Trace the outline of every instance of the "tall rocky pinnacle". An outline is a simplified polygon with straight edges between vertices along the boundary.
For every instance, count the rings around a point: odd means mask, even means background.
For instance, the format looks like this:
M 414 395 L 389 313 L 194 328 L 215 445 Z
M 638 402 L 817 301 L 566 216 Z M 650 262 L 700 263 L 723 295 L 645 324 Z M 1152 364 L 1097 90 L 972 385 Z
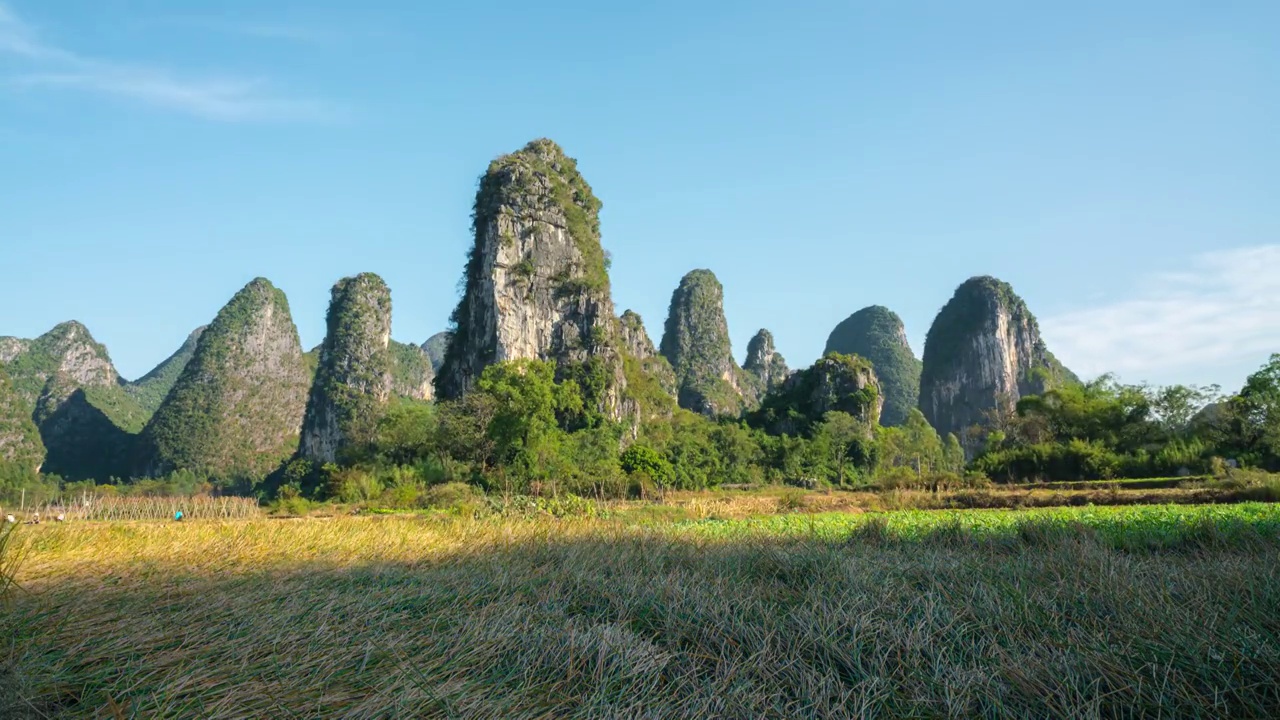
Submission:
M 589 364 L 608 379 L 599 397 L 589 398 L 607 418 L 620 419 L 635 412 L 625 398 L 626 381 L 615 335 L 615 320 L 607 271 L 608 260 L 601 245 L 598 215 L 601 205 L 577 169 L 576 162 L 551 140 L 541 139 L 493 161 L 479 183 L 473 214 L 474 243 L 466 266 L 464 294 L 451 317 L 453 335 L 435 382 L 439 397 L 456 398 L 470 390 L 486 366 L 505 360 L 536 359 L 556 361 L 558 376 L 570 375 Z
M 882 306 L 869 306 L 856 312 L 837 325 L 828 337 L 824 353 L 834 352 L 864 357 L 872 363 L 884 395 L 884 403 L 880 424 L 886 426 L 897 426 L 905 423 L 908 413 L 918 405 L 922 364 L 914 355 L 910 347 L 902 320 L 896 313 Z
M 433 335 L 424 342 L 420 347 L 427 354 L 434 372 L 438 373 L 443 363 L 445 354 L 452 337 L 452 333 L 448 331 L 442 331 Z
M 15 466 L 27 472 L 37 472 L 45 460 L 45 448 L 27 405 L 19 395 L 7 373 L 4 369 L 4 363 L 0 361 L 0 466 Z
M 877 377 L 869 361 L 857 356 L 828 353 L 811 367 L 793 373 L 780 385 L 771 390 L 764 398 L 761 407 L 748 415 L 749 423 L 776 435 L 806 436 L 827 412 L 835 411 L 847 413 L 862 421 L 869 431 L 881 414 L 884 400 Z
M 635 391 L 636 396 L 644 399 L 642 411 L 646 417 L 668 414 L 672 408 L 677 390 L 674 372 L 666 358 L 658 354 L 644 326 L 641 316 L 628 308 L 618 319 L 618 330 L 619 344 L 623 353 L 629 391 Z
M 772 334 L 766 329 L 760 329 L 748 343 L 747 354 L 743 369 L 757 380 L 761 397 L 768 392 L 783 383 L 787 378 L 790 372 L 784 357 L 777 352 Z
M 193 356 L 199 338 L 207 326 L 200 326 L 190 333 L 178 350 L 141 378 L 126 385 L 125 390 L 143 409 L 149 417 L 157 409 L 174 385 L 182 371 Z
M 1077 380 L 1045 347 L 1035 318 L 1009 285 L 992 277 L 973 277 L 959 286 L 951 299 L 939 312 L 926 338 L 920 387 L 920 409 L 939 434 L 955 433 L 970 452 L 981 440 L 980 433 L 970 432 L 974 427 L 985 425 L 993 411 L 1010 412 L 1020 396 L 1038 394 L 1055 385 Z
M 744 389 L 751 393 L 750 382 L 734 361 L 723 306 L 723 287 L 710 270 L 696 269 L 685 275 L 672 295 L 660 347 L 661 354 L 668 359 L 674 371 L 678 387 L 677 398 L 680 407 L 707 415 L 738 415 L 745 406 Z
M 285 294 L 261 277 L 248 284 L 225 305 L 198 340 L 195 352 L 168 395 L 142 433 L 140 467 L 142 474 L 158 476 L 180 468 L 220 478 L 261 478 L 295 452 L 306 405 L 309 381 L 297 332 Z
M 391 396 L 392 384 L 392 354 L 390 350 L 391 300 L 389 288 L 379 276 L 371 273 L 341 279 L 333 286 L 326 320 L 327 332 L 321 347 L 318 368 L 312 385 L 303 423 L 298 453 L 301 457 L 322 463 L 334 462 L 347 450 L 369 442 Z

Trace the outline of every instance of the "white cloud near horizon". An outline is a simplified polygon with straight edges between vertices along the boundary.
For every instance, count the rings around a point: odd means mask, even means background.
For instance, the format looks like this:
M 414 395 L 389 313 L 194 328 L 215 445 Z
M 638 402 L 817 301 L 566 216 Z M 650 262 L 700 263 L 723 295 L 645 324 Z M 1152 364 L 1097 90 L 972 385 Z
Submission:
M 1170 375 L 1175 371 L 1240 364 L 1263 353 L 1280 352 L 1280 244 L 1212 251 L 1193 257 L 1184 270 L 1158 273 L 1137 280 L 1134 295 L 1041 319 L 1041 326 L 1047 345 L 1067 366 L 1086 379 L 1111 371 L 1130 381 Z
M 9 72 L 3 79 L 7 86 L 21 88 L 64 88 L 126 98 L 153 106 L 210 120 L 229 122 L 274 121 L 321 121 L 336 118 L 336 109 L 319 101 L 283 96 L 276 92 L 266 80 L 259 78 L 201 78 L 181 77 L 165 69 L 88 57 L 43 41 L 35 30 L 0 1 L 0 53 L 24 62 L 29 69 Z

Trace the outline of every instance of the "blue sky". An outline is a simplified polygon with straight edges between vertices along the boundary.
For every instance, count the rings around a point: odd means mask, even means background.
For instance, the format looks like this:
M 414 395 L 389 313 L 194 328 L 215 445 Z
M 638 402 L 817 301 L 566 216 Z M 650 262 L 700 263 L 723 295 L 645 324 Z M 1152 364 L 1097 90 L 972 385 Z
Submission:
M 1280 2 L 1153 1 L 1044 3 L 1008 2 L 500 2 L 334 1 L 0 0 L 0 334 L 34 337 L 66 318 L 84 321 L 129 378 L 146 373 L 253 276 L 266 276 L 287 292 L 305 346 L 320 342 L 329 287 L 343 275 L 377 271 L 393 288 L 395 338 L 419 342 L 446 325 L 462 270 L 475 180 L 491 159 L 541 135 L 556 139 L 573 156 L 603 202 L 604 246 L 613 253 L 614 302 L 641 312 L 656 343 L 672 289 L 689 269 L 708 266 L 725 284 L 727 317 L 739 360 L 755 330 L 767 326 L 794 367 L 813 362 L 835 323 L 867 304 L 883 304 L 902 314 L 917 354 L 933 316 L 961 281 L 977 273 L 1009 280 L 1039 316 L 1050 348 L 1082 375 L 1114 370 L 1130 381 L 1218 383 L 1233 389 L 1280 344 Z

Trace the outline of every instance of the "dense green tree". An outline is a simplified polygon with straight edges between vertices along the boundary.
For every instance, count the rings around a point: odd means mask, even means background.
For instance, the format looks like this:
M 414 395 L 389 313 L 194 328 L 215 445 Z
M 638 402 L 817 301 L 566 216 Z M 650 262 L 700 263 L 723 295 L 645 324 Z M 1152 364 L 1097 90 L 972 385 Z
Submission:
M 1280 354 L 1273 354 L 1265 366 L 1249 376 L 1239 394 L 1216 407 L 1212 417 L 1203 422 L 1205 433 L 1221 444 L 1224 453 L 1248 463 L 1272 469 L 1280 469 Z
M 847 413 L 838 411 L 829 411 L 824 415 L 821 423 L 815 432 L 815 437 L 827 450 L 831 463 L 836 469 L 836 482 L 839 487 L 845 487 L 846 471 L 852 457 L 856 457 L 862 444 L 869 438 L 870 428 L 867 423 Z
M 894 468 L 908 468 L 918 476 L 941 470 L 950 470 L 948 458 L 942 442 L 936 432 L 918 409 L 912 409 L 908 413 L 904 423 L 899 427 L 879 428 L 876 435 L 878 446 L 878 470 L 885 471 Z
M 876 377 L 869 361 L 859 357 L 829 353 L 810 367 L 793 373 L 787 380 L 766 395 L 760 408 L 747 416 L 748 423 L 772 434 L 783 434 L 809 436 L 828 411 L 838 411 L 850 414 L 867 424 L 874 424 L 879 416 L 882 399 Z

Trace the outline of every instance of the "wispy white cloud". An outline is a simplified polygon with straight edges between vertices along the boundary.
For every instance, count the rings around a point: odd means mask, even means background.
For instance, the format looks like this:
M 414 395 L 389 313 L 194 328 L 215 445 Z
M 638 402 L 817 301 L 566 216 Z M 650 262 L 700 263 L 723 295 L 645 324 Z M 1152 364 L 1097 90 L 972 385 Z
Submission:
M 332 119 L 338 116 L 337 108 L 323 102 L 281 95 L 263 78 L 200 78 L 184 77 L 162 68 L 118 62 L 90 57 L 44 42 L 34 29 L 0 2 L 0 53 L 21 61 L 27 68 L 11 72 L 4 77 L 6 86 L 20 88 L 65 88 L 136 100 L 157 107 L 213 120 L 237 122 L 258 121 L 315 121 Z
M 164 27 L 197 30 L 258 39 L 268 41 L 278 41 L 311 45 L 332 45 L 350 39 L 355 35 L 369 35 L 367 31 L 360 31 L 347 27 L 339 28 L 307 23 L 251 20 L 238 20 L 230 21 L 216 17 L 197 15 L 176 15 L 141 19 L 133 24 L 138 27 Z
M 1132 296 L 1041 319 L 1046 342 L 1066 364 L 1084 377 L 1113 371 L 1126 379 L 1137 380 L 1171 376 L 1181 371 L 1237 365 L 1271 352 L 1280 352 L 1280 244 L 1209 252 L 1195 257 L 1185 269 L 1139 278 Z

